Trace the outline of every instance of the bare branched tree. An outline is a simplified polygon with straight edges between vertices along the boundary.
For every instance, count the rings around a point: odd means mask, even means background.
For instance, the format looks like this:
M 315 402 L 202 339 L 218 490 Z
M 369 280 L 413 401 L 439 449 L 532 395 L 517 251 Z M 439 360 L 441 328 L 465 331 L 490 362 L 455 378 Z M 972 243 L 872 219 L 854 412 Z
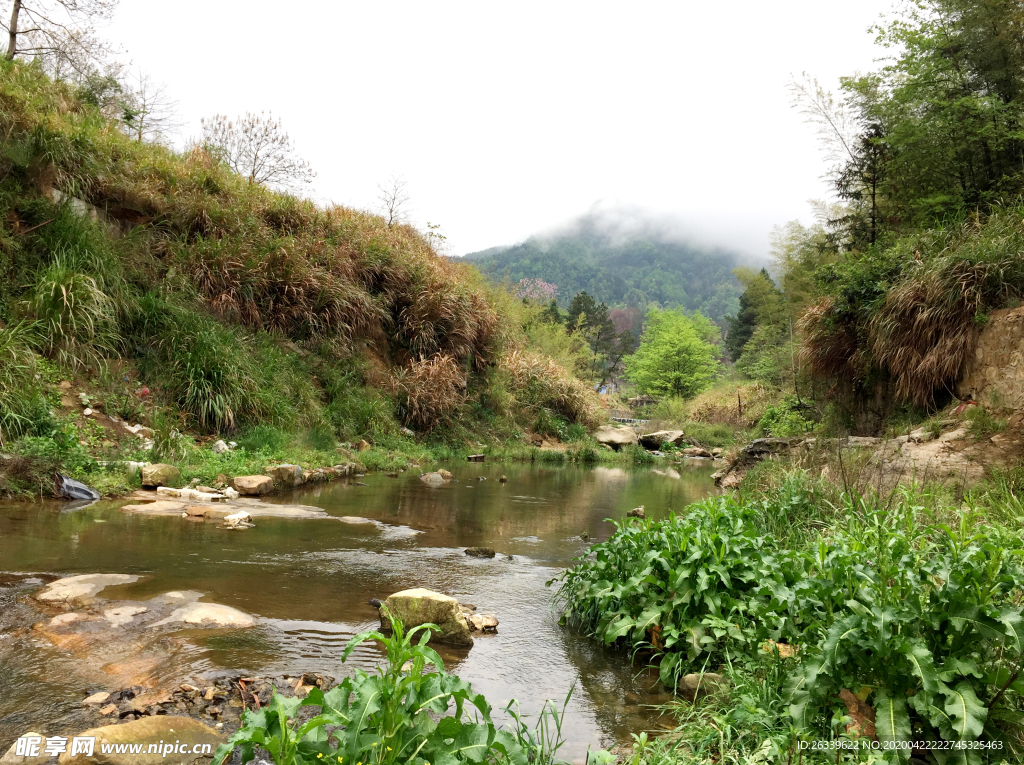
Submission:
M 435 252 L 440 255 L 447 255 L 448 251 L 447 236 L 441 233 L 441 224 L 427 222 L 427 230 L 424 234 L 425 238 Z
M 386 218 L 386 223 L 389 228 L 406 222 L 408 214 L 407 208 L 410 200 L 407 190 L 407 183 L 401 176 L 393 175 L 386 184 L 378 185 L 379 192 L 378 199 L 381 204 L 382 215 Z
M 261 114 L 248 113 L 234 123 L 224 115 L 218 115 L 202 120 L 202 138 L 204 146 L 218 156 L 240 175 L 246 177 L 249 182 L 286 188 L 294 188 L 297 184 L 311 183 L 316 174 L 308 163 L 297 156 L 290 137 L 283 129 L 280 121 L 273 118 L 272 114 Z
M 5 57 L 10 61 L 20 55 L 41 59 L 51 73 L 59 77 L 71 74 L 84 76 L 93 71 L 98 63 L 111 54 L 110 46 L 95 35 L 95 23 L 109 20 L 117 4 L 117 0 L 9 0 L 0 4 L 0 26 L 8 33 L 8 43 Z
M 166 133 L 177 128 L 182 124 L 176 119 L 175 110 L 178 103 L 169 96 L 165 86 L 152 80 L 148 75 L 138 72 L 132 79 L 129 92 L 126 93 L 121 104 L 122 112 L 121 116 L 127 132 L 141 142 L 145 140 L 158 141 L 166 137 Z

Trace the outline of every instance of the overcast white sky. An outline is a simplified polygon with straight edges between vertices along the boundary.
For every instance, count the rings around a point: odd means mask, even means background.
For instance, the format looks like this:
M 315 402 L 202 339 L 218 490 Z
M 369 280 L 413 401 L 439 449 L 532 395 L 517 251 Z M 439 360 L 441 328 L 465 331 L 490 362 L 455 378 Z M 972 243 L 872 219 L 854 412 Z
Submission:
M 513 242 L 576 217 L 597 205 L 643 210 L 674 218 L 701 239 L 763 256 L 772 226 L 793 219 L 812 220 L 807 200 L 826 196 L 822 160 L 812 130 L 790 106 L 786 82 L 806 69 L 832 88 L 840 75 L 871 68 L 879 52 L 866 30 L 894 0 L 825 0 L 626 2 L 513 2 L 281 0 L 122 0 L 113 22 L 103 33 L 126 48 L 134 65 L 168 86 L 185 125 L 177 139 L 198 134 L 201 116 L 267 110 L 281 117 L 302 154 L 318 172 L 313 189 L 318 200 L 375 209 L 378 185 L 396 173 L 407 180 L 414 224 L 440 223 L 454 255 Z

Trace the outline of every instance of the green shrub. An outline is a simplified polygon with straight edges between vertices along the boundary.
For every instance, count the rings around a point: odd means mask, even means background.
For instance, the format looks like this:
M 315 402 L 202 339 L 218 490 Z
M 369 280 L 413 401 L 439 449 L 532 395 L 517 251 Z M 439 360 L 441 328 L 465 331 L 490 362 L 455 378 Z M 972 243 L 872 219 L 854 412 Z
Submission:
M 365 385 L 360 371 L 349 364 L 343 364 L 333 361 L 320 363 L 316 370 L 316 375 L 323 385 L 327 402 L 326 415 L 342 440 L 349 440 L 364 434 L 379 436 L 398 432 L 400 426 L 395 418 L 395 404 L 372 388 Z
M 1014 687 L 1021 664 L 1024 628 L 1019 601 L 1019 586 L 1023 572 L 1016 558 L 1023 553 L 1017 540 L 1006 539 L 998 530 L 973 531 L 977 517 L 965 513 L 956 527 L 940 524 L 919 526 L 914 518 L 922 509 L 903 503 L 897 508 L 871 508 L 862 503 L 828 542 L 821 541 L 816 559 L 800 588 L 807 593 L 841 593 L 844 597 L 826 632 L 809 636 L 802 662 L 790 680 L 791 713 L 803 727 L 831 706 L 840 689 L 870 690 L 880 740 L 939 739 L 950 741 L 1002 740 L 1024 720 L 1018 706 L 1022 684 Z
M 802 413 L 803 408 L 794 397 L 790 396 L 777 405 L 769 406 L 757 425 L 765 435 L 775 437 L 788 437 L 801 435 L 812 430 L 814 426 L 813 420 L 805 418 Z
M 968 428 L 971 434 L 977 438 L 985 437 L 1003 431 L 1007 425 L 1007 420 L 995 418 L 987 408 L 979 404 L 980 405 L 968 407 L 965 414 L 969 424 Z
M 318 764 L 322 762 L 427 765 L 431 763 L 513 763 L 523 765 L 534 759 L 513 733 L 496 727 L 490 716 L 490 706 L 481 694 L 474 693 L 469 683 L 445 672 L 441 657 L 426 645 L 432 625 L 422 625 L 406 632 L 400 620 L 394 618 L 391 636 L 369 631 L 351 638 L 343 654 L 343 662 L 363 641 L 376 640 L 384 646 L 386 661 L 373 676 L 360 670 L 326 693 L 315 687 L 304 700 L 276 695 L 265 708 L 244 711 L 241 728 L 214 754 L 214 762 L 221 765 L 239 748 L 243 765 L 256 758 L 256 746 L 269 753 L 276 765 Z M 320 712 L 304 723 L 300 722 L 300 708 L 317 706 Z
M 269 425 L 256 425 L 248 428 L 238 435 L 237 442 L 240 446 L 251 452 L 272 455 L 283 449 L 288 442 L 289 436 L 279 428 Z
M 693 507 L 686 517 L 671 516 L 669 520 L 620 523 L 609 541 L 590 548 L 592 558 L 564 572 L 556 597 L 564 605 L 563 620 L 610 644 L 621 640 L 634 649 L 644 648 L 663 654 L 660 664 L 661 679 L 672 688 L 680 675 L 699 669 L 713 659 L 716 665 L 754 638 L 748 627 L 747 604 L 762 575 L 761 551 L 766 541 L 756 531 L 754 511 L 730 498 L 709 499 Z
M 958 525 L 918 522 L 929 513 L 906 492 L 887 507 L 848 497 L 837 511 L 826 507 L 795 478 L 776 495 L 749 503 L 732 498 L 709 499 L 688 508 L 686 515 L 659 522 L 626 523 L 559 578 L 558 598 L 564 607 L 563 619 L 604 641 L 651 653 L 660 660 L 661 680 L 673 687 L 681 674 L 726 666 L 753 672 L 766 639 L 799 646 L 798 658 L 786 684 L 786 703 L 797 729 L 828 738 L 837 734 L 833 724 L 845 714 L 837 697 L 840 689 L 869 693 L 881 740 L 1005 741 L 1006 748 L 1024 719 L 1020 673 L 1024 627 L 1020 603 L 1020 582 L 1024 580 L 1021 540 L 993 527 L 979 527 L 975 514 L 960 514 Z M 789 534 L 790 547 L 779 545 L 769 530 L 830 513 L 842 521 L 825 534 Z
M 37 474 L 49 476 L 61 471 L 77 477 L 97 470 L 98 462 L 79 442 L 74 432 L 64 429 L 58 429 L 45 436 L 26 436 L 20 439 L 11 446 L 11 451 L 29 462 Z

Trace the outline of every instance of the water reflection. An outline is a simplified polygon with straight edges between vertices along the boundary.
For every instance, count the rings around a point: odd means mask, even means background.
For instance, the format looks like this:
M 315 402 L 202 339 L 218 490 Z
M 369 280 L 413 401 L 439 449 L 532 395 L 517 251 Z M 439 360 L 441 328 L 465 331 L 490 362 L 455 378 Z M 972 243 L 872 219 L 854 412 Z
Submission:
M 546 698 L 562 700 L 574 682 L 578 683 L 564 728 L 570 742 L 565 754 L 581 759 L 588 746 L 603 746 L 655 723 L 644 705 L 664 700 L 649 673 L 637 673 L 622 654 L 611 652 L 558 626 L 546 583 L 588 548 L 581 535 L 605 540 L 613 528 L 605 519 L 624 517 L 626 511 L 642 503 L 655 519 L 681 509 L 710 491 L 710 462 L 648 470 L 471 464 L 449 465 L 458 480 L 433 490 L 408 473 L 394 480 L 377 474 L 361 479 L 367 486 L 339 483 L 302 489 L 272 500 L 321 506 L 333 516 L 363 516 L 378 523 L 355 525 L 328 520 L 261 519 L 256 527 L 241 533 L 172 518 L 123 514 L 109 501 L 66 514 L 61 505 L 0 505 L 0 571 L 71 573 L 111 572 L 143 574 L 141 581 L 117 588 L 117 597 L 143 599 L 174 589 L 202 591 L 206 600 L 227 604 L 262 617 L 258 627 L 243 633 L 183 632 L 172 664 L 162 670 L 161 679 L 173 680 L 172 674 L 214 674 L 228 669 L 269 676 L 314 671 L 340 678 L 355 665 L 371 669 L 381 658 L 375 645 L 365 644 L 344 667 L 338 659 L 348 637 L 376 625 L 376 610 L 366 601 L 412 586 L 429 587 L 498 614 L 501 624 L 498 636 L 479 638 L 471 651 L 446 651 L 447 664 L 485 694 L 498 709 L 515 697 L 525 713 L 535 713 Z M 68 687 L 59 681 L 60 659 L 43 647 L 0 633 L 0 745 L 42 720 L 51 723 L 48 733 L 74 724 L 74 709 L 89 687 Z M 495 559 L 468 558 L 459 548 L 483 545 L 497 549 Z M 15 623 L 13 602 L 0 600 L 0 628 Z M 42 694 L 32 684 L 46 683 Z

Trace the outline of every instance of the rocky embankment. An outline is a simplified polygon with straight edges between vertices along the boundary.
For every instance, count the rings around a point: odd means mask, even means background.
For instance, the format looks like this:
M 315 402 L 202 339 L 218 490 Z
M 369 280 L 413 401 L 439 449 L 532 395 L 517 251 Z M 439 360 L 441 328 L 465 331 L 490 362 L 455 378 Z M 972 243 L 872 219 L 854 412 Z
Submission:
M 960 418 L 939 420 L 893 438 L 853 437 L 838 439 L 807 437 L 755 439 L 730 455 L 725 466 L 713 475 L 716 485 L 726 489 L 738 487 L 753 466 L 765 459 L 784 457 L 807 467 L 819 470 L 824 477 L 840 478 L 830 461 L 839 452 L 852 452 L 860 456 L 839 470 L 873 476 L 872 485 L 887 491 L 900 482 L 955 482 L 965 485 L 973 485 L 984 478 L 987 468 L 1004 466 L 1019 460 L 1024 452 L 1024 411 L 1010 416 L 1001 432 L 980 436 L 972 433 L 969 423 Z
M 664 451 L 674 451 L 684 457 L 704 459 L 716 459 L 725 451 L 719 448 L 711 449 L 704 448 L 697 440 L 689 436 L 683 430 L 662 430 L 647 432 L 629 426 L 617 425 L 606 425 L 597 429 L 593 435 L 594 439 L 600 444 L 616 451 L 631 445 L 637 445 L 654 454 L 660 454 Z

